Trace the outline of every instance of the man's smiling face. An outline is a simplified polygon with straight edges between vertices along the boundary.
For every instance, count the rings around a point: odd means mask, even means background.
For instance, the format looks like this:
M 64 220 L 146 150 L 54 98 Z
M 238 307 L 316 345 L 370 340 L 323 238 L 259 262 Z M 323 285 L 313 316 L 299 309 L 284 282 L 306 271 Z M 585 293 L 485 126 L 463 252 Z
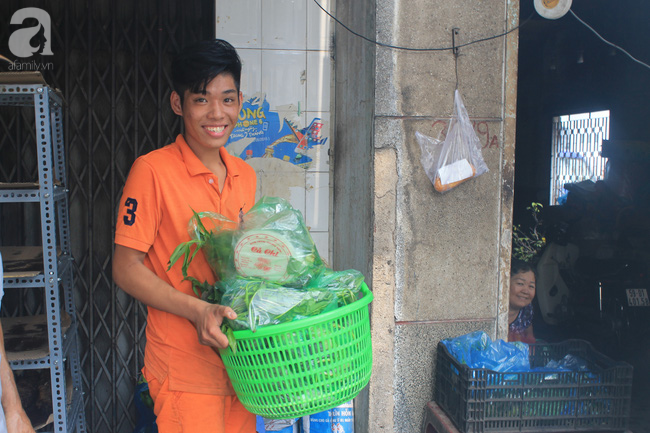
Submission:
M 185 129 L 184 137 L 189 146 L 200 159 L 207 152 L 217 150 L 225 145 L 238 120 L 242 102 L 242 94 L 237 89 L 233 77 L 226 72 L 218 75 L 208 83 L 205 89 L 205 93 L 192 93 L 187 89 L 184 94 L 182 104 L 179 96 L 176 92 L 172 92 L 171 101 L 173 111 L 183 117 Z

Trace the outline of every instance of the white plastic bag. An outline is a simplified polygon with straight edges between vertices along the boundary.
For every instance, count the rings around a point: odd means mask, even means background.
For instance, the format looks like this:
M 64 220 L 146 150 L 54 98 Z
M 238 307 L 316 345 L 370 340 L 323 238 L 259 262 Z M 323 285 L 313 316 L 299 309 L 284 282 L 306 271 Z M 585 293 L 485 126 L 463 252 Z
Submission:
M 287 428 L 295 424 L 297 420 L 296 418 L 290 419 L 281 419 L 279 420 L 275 419 L 263 418 L 264 423 L 264 427 L 267 432 L 278 432 Z
M 449 124 L 445 140 L 441 141 L 417 132 L 416 137 L 421 149 L 421 162 L 427 175 L 437 191 L 443 193 L 450 190 L 465 181 L 478 176 L 488 171 L 481 152 L 481 144 L 475 132 L 457 88 L 454 95 L 454 112 Z

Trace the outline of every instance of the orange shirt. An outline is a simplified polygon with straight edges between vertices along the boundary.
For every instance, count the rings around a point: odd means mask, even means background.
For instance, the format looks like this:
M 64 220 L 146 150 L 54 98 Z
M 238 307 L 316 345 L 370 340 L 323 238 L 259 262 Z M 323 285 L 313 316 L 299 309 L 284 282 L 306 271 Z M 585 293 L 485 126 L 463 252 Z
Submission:
M 195 296 L 189 281 L 182 282 L 181 260 L 167 273 L 168 260 L 176 246 L 189 240 L 188 226 L 194 211 L 214 211 L 236 222 L 240 211 L 246 212 L 254 205 L 256 186 L 256 174 L 250 166 L 238 157 L 230 156 L 225 148 L 220 148 L 220 155 L 227 169 L 225 184 L 220 194 L 217 178 L 195 155 L 180 134 L 174 143 L 139 157 L 133 164 L 124 187 L 117 219 L 115 243 L 146 253 L 144 264 L 162 279 L 181 292 Z M 234 394 L 221 359 L 213 348 L 199 344 L 195 326 L 185 318 L 148 307 L 145 354 L 145 368 L 161 382 L 168 377 L 170 390 L 221 395 Z M 196 255 L 187 273 L 201 281 L 215 282 L 215 276 L 202 253 Z

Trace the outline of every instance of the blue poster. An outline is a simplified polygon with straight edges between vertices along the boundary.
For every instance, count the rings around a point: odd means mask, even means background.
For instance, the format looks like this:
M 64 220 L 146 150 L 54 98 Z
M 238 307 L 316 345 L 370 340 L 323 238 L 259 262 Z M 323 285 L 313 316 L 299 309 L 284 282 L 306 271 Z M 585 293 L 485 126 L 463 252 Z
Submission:
M 242 140 L 249 143 L 239 152 L 237 145 L 238 156 L 244 160 L 252 158 L 276 158 L 297 165 L 308 168 L 313 159 L 308 156 L 308 151 L 316 146 L 323 146 L 326 142 L 328 137 L 321 137 L 321 131 L 323 124 L 320 118 L 314 118 L 307 127 L 300 129 L 292 122 L 285 118 L 281 119 L 279 113 L 270 110 L 265 97 L 263 101 L 257 95 L 244 102 L 236 126 L 229 139 L 227 145 L 233 144 Z
M 301 419 L 301 433 L 354 433 L 354 405 L 352 400 L 335 408 L 306 416 Z

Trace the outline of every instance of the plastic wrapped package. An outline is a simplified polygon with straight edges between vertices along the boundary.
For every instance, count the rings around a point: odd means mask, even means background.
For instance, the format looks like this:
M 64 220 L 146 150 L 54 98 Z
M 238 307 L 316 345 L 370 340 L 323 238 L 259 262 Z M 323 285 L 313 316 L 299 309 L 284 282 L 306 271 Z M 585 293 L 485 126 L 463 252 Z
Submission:
M 520 342 L 505 342 L 501 340 L 492 341 L 485 331 L 476 331 L 451 339 L 447 339 L 442 341 L 452 355 L 460 362 L 474 368 L 485 368 L 494 371 L 500 372 L 529 371 L 530 367 L 528 345 Z
M 221 305 L 230 306 L 239 316 L 234 320 L 226 319 L 234 330 L 248 329 L 254 331 L 260 326 L 285 323 L 317 315 L 351 303 L 360 298 L 363 277 L 356 271 L 336 271 L 324 270 L 304 288 L 287 287 L 261 279 L 237 278 L 216 282 L 213 290 L 222 294 L 220 298 L 216 296 L 205 299 L 211 302 L 218 300 Z
M 323 267 L 317 275 L 316 275 L 307 283 L 306 288 L 309 289 L 314 288 L 326 290 L 333 292 L 339 300 L 339 304 L 346 305 L 360 298 L 361 290 L 361 286 L 364 281 L 364 276 L 358 271 L 354 270 L 334 271 L 328 268 Z
M 498 372 L 546 372 L 579 371 L 588 372 L 589 368 L 585 360 L 578 356 L 567 354 L 562 358 L 557 360 L 551 359 L 544 366 L 532 367 L 530 361 L 529 345 L 521 342 L 506 342 L 500 339 L 494 341 L 483 331 L 475 331 L 455 338 L 442 340 L 450 353 L 455 359 L 471 368 L 483 368 Z
M 217 276 L 222 279 L 234 277 L 236 273 L 233 261 L 234 246 L 242 233 L 240 229 L 240 222 L 234 222 L 219 214 L 214 212 L 201 212 L 195 214 L 190 220 L 188 226 L 188 231 L 193 240 L 186 244 L 188 247 L 194 243 L 196 244 L 195 254 L 201 249 L 203 250 L 208 263 Z M 183 274 L 186 275 L 188 261 L 188 257 L 191 257 L 188 250 L 185 256 Z
M 443 142 L 418 132 L 414 133 L 421 149 L 421 162 L 426 173 L 437 191 L 443 193 L 470 179 L 478 176 L 488 171 L 481 152 L 481 144 L 474 130 L 458 90 L 456 88 L 454 96 L 454 112 Z
M 318 289 L 306 290 L 282 286 L 265 280 L 237 278 L 217 283 L 217 285 L 222 286 L 223 293 L 221 304 L 232 308 L 238 316 L 236 320 L 228 319 L 233 330 L 249 329 L 254 332 L 257 327 L 288 322 L 334 310 L 338 306 L 336 297 L 333 292 Z
M 276 197 L 262 197 L 244 216 L 241 224 L 242 234 L 234 248 L 233 258 L 236 271 L 240 276 L 261 278 L 290 287 L 302 287 L 324 266 L 300 212 L 292 207 L 287 200 Z
M 178 246 L 170 259 L 170 267 L 183 257 L 183 276 L 192 281 L 196 292 L 206 301 L 231 307 L 238 315 L 237 319 L 224 321 L 234 330 L 255 330 L 261 326 L 284 323 L 320 314 L 354 302 L 360 298 L 364 276 L 356 270 L 334 271 L 324 265 L 299 211 L 291 207 L 288 201 L 275 197 L 263 197 L 246 214 L 241 214 L 238 222 L 230 221 L 221 215 L 209 212 L 195 213 L 187 227 L 192 240 Z M 204 251 L 207 260 L 218 278 L 213 285 L 198 281 L 187 274 L 189 263 L 200 250 Z
M 189 224 L 188 230 L 193 240 L 185 248 L 178 246 L 178 255 L 185 254 L 185 260 L 193 254 L 187 249 L 193 245 L 204 250 L 208 262 L 220 280 L 227 280 L 237 277 L 258 278 L 290 287 L 302 287 L 324 266 L 300 212 L 292 207 L 287 200 L 276 197 L 263 197 L 246 213 L 240 216 L 240 221 L 233 222 L 218 214 L 210 212 L 195 213 Z M 176 252 L 170 260 L 171 265 L 178 259 Z
M 263 421 L 265 432 L 282 432 L 280 433 L 289 432 L 293 432 L 298 430 L 296 424 L 299 420 L 295 418 L 287 419 L 281 419 L 279 420 L 262 417 Z

